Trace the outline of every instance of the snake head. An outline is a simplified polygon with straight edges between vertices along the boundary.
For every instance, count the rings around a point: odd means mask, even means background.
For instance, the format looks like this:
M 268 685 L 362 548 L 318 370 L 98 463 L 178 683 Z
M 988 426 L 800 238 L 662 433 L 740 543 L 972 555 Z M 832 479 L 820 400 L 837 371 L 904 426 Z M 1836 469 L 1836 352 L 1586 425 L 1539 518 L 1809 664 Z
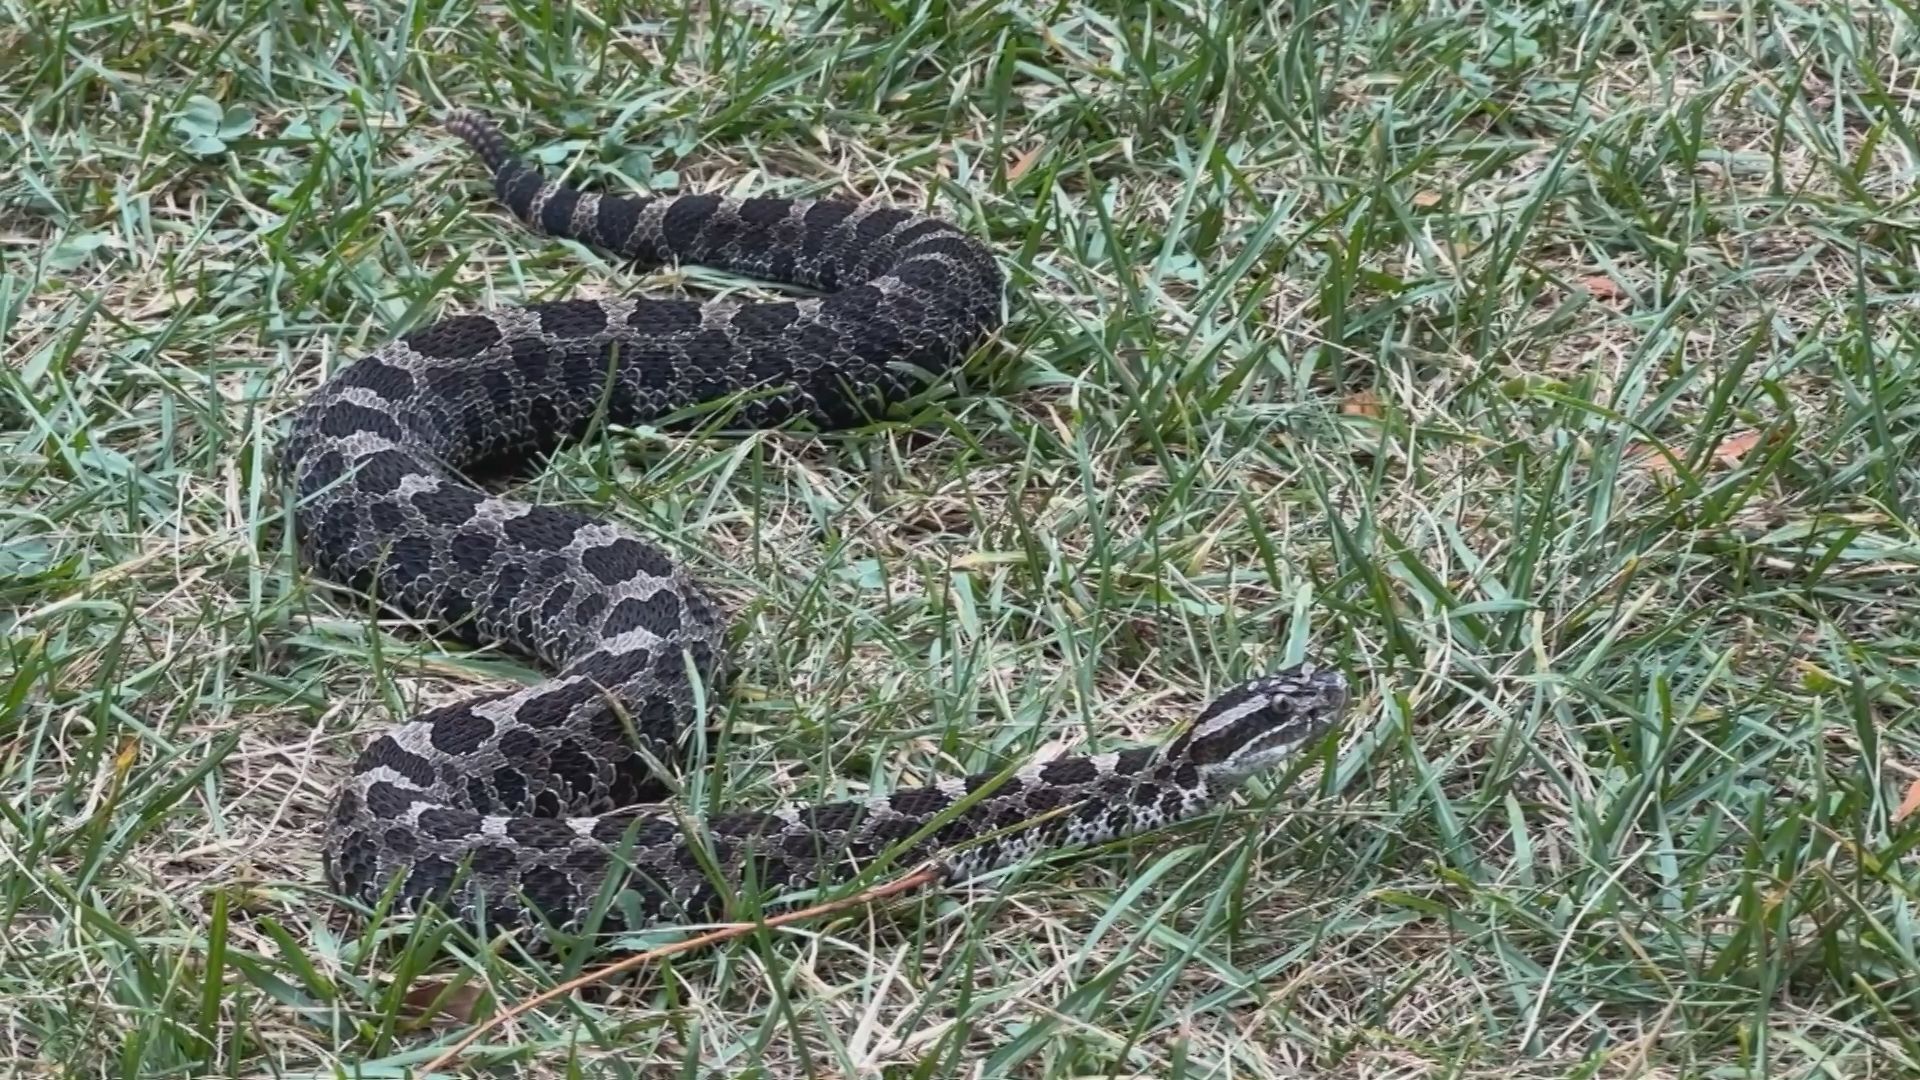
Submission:
M 1167 747 L 1166 761 L 1177 766 L 1192 765 L 1213 790 L 1226 790 L 1256 773 L 1275 766 L 1325 731 L 1345 713 L 1350 697 L 1347 679 L 1338 671 L 1309 662 L 1243 683 L 1218 696 L 1186 732 Z

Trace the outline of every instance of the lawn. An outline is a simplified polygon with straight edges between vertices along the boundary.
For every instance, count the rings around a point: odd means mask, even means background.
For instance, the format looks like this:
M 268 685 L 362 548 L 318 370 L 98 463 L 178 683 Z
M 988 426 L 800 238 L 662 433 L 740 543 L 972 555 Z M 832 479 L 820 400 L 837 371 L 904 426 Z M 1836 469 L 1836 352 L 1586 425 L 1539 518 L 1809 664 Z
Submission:
M 1344 727 L 1201 823 L 698 950 L 539 1008 L 478 1040 L 460 1063 L 528 1077 L 1894 1077 L 1920 1074 L 1920 919 L 1912 801 L 1920 801 L 1920 501 L 1916 16 L 1903 5 L 1133 2 L 485 4 L 10 1 L 0 35 L 0 336 L 0 621 L 0 1073 L 39 1076 L 405 1076 L 501 1010 L 610 958 L 573 951 L 540 961 L 437 922 L 356 919 L 320 888 L 316 827 L 357 746 L 408 712 L 543 673 L 515 654 L 466 648 L 307 574 L 294 559 L 273 455 L 294 404 L 357 354 L 446 313 L 565 295 L 775 293 L 699 267 L 644 274 L 512 222 L 440 117 L 482 107 L 537 160 L 596 190 L 860 195 L 938 211 L 993 242 L 1012 278 L 1009 324 L 912 421 L 831 434 L 613 430 L 562 451 L 513 482 L 522 497 L 593 510 L 655 534 L 729 604 L 739 665 L 695 799 L 752 805 L 853 795 L 1028 758 L 1157 742 L 1225 684 L 1309 654 L 1344 668 L 1358 692 Z

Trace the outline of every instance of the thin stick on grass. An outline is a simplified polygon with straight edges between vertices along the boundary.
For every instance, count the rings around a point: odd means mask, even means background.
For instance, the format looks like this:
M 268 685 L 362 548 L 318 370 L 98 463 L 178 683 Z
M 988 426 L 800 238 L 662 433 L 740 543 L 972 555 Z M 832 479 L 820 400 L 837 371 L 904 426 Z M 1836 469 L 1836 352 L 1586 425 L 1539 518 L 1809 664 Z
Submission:
M 485 1021 L 423 1067 L 422 1074 L 432 1074 L 459 1056 L 483 1035 L 549 1002 L 588 985 L 640 967 L 655 960 L 743 936 L 763 927 L 775 928 L 861 906 L 865 906 L 934 882 L 939 874 L 939 865 L 929 863 L 904 876 L 849 897 L 782 914 L 759 922 L 730 923 L 698 936 L 649 950 L 585 973 L 539 994 Z

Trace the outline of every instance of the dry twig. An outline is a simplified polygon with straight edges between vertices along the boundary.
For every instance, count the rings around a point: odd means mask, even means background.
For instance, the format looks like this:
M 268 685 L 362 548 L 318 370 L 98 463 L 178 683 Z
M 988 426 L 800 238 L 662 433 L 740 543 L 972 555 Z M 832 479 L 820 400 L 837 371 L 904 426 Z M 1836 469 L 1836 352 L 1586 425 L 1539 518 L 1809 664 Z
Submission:
M 698 936 L 647 951 L 580 975 L 533 997 L 483 1022 L 423 1068 L 422 1074 L 433 1074 L 459 1056 L 483 1035 L 549 1002 L 586 986 L 638 968 L 654 960 L 743 936 L 762 927 L 774 928 L 873 903 L 933 882 L 938 876 L 938 866 L 926 864 L 905 876 L 842 899 L 790 912 L 759 922 L 730 923 Z

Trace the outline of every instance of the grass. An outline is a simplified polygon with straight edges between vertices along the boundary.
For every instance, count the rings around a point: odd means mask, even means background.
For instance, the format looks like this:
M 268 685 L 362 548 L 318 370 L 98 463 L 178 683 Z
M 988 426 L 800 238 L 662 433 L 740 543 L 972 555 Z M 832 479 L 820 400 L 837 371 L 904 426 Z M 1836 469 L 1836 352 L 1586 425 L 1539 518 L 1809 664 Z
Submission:
M 1920 1071 L 1915 831 L 1899 805 L 1920 778 L 1920 569 L 1914 83 L 1920 28 L 1904 5 L 1740 2 L 1708 5 L 1123 3 L 608 5 L 12 3 L 0 35 L 0 245 L 0 580 L 7 640 L 0 690 L 0 1058 L 11 1076 L 403 1076 L 467 1030 L 460 1019 L 522 1001 L 595 959 L 535 963 L 433 924 L 350 920 L 318 889 L 314 826 L 358 741 L 409 710 L 538 673 L 510 655 L 462 650 L 307 577 L 291 560 L 271 455 L 292 404 L 353 355 L 443 312 L 568 293 L 744 287 L 700 269 L 643 278 L 508 222 L 438 118 L 450 104 L 484 106 L 546 163 L 600 188 L 862 194 L 938 209 L 1005 252 L 1017 297 L 1006 332 L 912 422 L 822 438 L 613 432 L 546 462 L 522 489 L 652 530 L 734 606 L 742 671 L 693 805 L 842 795 L 1053 750 L 1155 740 L 1225 682 L 1311 651 L 1346 667 L 1362 688 L 1353 718 L 1310 762 L 1200 825 L 699 954 L 527 1018 L 464 1059 L 524 1076 L 1884 1077 Z

